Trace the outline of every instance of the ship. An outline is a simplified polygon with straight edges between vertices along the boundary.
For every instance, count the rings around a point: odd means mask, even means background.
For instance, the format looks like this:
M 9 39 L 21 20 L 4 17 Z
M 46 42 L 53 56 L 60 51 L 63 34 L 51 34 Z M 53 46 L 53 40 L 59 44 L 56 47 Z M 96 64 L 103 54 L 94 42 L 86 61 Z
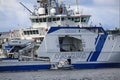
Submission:
M 92 26 L 88 24 L 90 19 L 91 15 L 88 15 L 79 13 L 79 11 L 78 6 L 76 11 L 73 10 L 69 8 L 63 3 L 61 1 L 61 3 L 57 0 L 37 0 L 38 4 L 39 2 L 39 6 L 37 9 L 35 8 L 34 12 L 30 11 L 31 13 L 30 19 L 32 23 L 32 27 L 16 30 L 10 33 L 10 37 L 7 42 L 3 45 L 3 53 L 4 57 L 0 59 L 0 71 L 10 71 L 39 70 L 48 69 L 46 70 L 53 69 L 84 69 L 89 68 L 87 69 L 94 68 L 119 68 L 120 66 L 120 31 L 118 30 L 113 30 L 106 31 L 101 25 L 99 26 Z M 22 3 L 19 4 L 23 5 L 26 8 Z

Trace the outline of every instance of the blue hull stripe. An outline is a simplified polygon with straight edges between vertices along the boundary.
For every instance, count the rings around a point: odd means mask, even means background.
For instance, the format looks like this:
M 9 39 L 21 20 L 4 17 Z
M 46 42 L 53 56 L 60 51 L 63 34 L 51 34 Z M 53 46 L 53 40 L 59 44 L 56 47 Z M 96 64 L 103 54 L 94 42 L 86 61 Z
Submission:
M 60 29 L 89 29 L 87 30 L 92 29 L 98 29 L 104 32 L 104 34 L 107 34 L 103 28 L 101 27 L 78 27 L 72 26 L 74 27 L 70 26 L 72 27 L 64 26 L 60 26 L 62 27 L 56 26 L 52 27 L 51 27 L 48 32 L 48 34 L 56 31 Z
M 87 59 L 87 61 L 88 63 L 90 59 L 93 54 L 93 51 L 91 51 Z M 100 35 L 99 34 L 95 40 L 95 43 L 94 44 L 96 45 L 99 39 Z
M 88 69 L 93 68 L 91 69 L 100 68 L 120 68 L 120 63 L 86 63 L 88 64 L 84 63 L 82 64 L 73 64 L 75 70 L 76 69 Z
M 49 65 L 28 65 L 14 66 L 0 66 L 0 71 L 22 71 L 29 70 L 27 71 L 32 70 L 37 70 L 50 69 L 51 67 L 50 63 Z
M 98 35 L 95 41 L 95 46 L 99 38 L 99 35 Z
M 91 57 L 90 61 L 97 61 L 98 58 L 100 54 L 106 40 L 108 35 L 106 34 L 102 34 L 104 35 L 101 35 L 99 39 L 97 44 L 96 45 L 96 49 L 93 53 L 92 57 Z
M 91 57 L 91 56 L 93 52 L 90 52 L 89 57 L 88 55 L 87 62 L 88 62 Z
M 48 34 L 58 30 L 61 29 L 80 29 L 80 27 L 51 27 L 49 31 L 48 30 Z
M 88 69 L 101 68 L 120 68 L 120 63 L 75 63 L 77 64 L 72 64 L 75 70 L 76 69 Z M 0 66 L 0 71 L 25 71 L 28 70 L 26 71 L 35 70 L 49 70 L 51 67 L 51 65 L 30 65 L 32 66 L 28 65 L 30 66 Z

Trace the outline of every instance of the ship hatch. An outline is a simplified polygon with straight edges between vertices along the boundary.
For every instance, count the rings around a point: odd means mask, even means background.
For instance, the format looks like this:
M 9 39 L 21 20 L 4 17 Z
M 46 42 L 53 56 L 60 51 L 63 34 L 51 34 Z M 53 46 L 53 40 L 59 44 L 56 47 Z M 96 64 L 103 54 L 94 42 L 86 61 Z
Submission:
M 74 52 L 83 51 L 82 42 L 82 41 L 83 40 L 72 37 L 64 36 L 66 37 L 59 37 L 60 53 L 61 52 L 72 52 L 70 51 Z

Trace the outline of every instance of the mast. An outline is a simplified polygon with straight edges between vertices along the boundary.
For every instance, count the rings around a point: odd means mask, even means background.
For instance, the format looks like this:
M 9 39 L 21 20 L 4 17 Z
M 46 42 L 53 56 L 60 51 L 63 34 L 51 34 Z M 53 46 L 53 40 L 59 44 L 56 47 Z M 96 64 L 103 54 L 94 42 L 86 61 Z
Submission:
M 78 0 L 76 0 L 76 14 L 79 14 L 79 11 Z

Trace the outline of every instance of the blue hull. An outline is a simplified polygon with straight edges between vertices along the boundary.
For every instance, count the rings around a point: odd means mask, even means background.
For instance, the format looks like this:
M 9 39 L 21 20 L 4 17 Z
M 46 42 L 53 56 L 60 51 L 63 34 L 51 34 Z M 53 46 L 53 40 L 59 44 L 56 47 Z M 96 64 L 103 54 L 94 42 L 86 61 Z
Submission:
M 28 65 L 14 66 L 0 66 L 0 71 L 25 71 L 38 70 L 46 70 L 44 69 L 48 70 L 52 67 L 51 66 L 50 64 L 45 64 L 43 65 Z M 102 68 L 120 68 L 120 63 L 84 63 L 80 64 L 76 63 L 78 64 L 72 64 L 74 69 L 89 69 Z
M 29 65 L 15 66 L 0 66 L 0 71 L 26 71 L 35 70 L 39 70 L 50 69 L 51 67 L 50 63 L 49 65 Z
M 72 64 L 74 67 L 74 69 L 89 69 L 92 68 L 90 69 L 99 68 L 120 68 L 120 63 L 86 63 L 88 64 L 84 63 L 86 64 L 82 63 L 84 64 Z

